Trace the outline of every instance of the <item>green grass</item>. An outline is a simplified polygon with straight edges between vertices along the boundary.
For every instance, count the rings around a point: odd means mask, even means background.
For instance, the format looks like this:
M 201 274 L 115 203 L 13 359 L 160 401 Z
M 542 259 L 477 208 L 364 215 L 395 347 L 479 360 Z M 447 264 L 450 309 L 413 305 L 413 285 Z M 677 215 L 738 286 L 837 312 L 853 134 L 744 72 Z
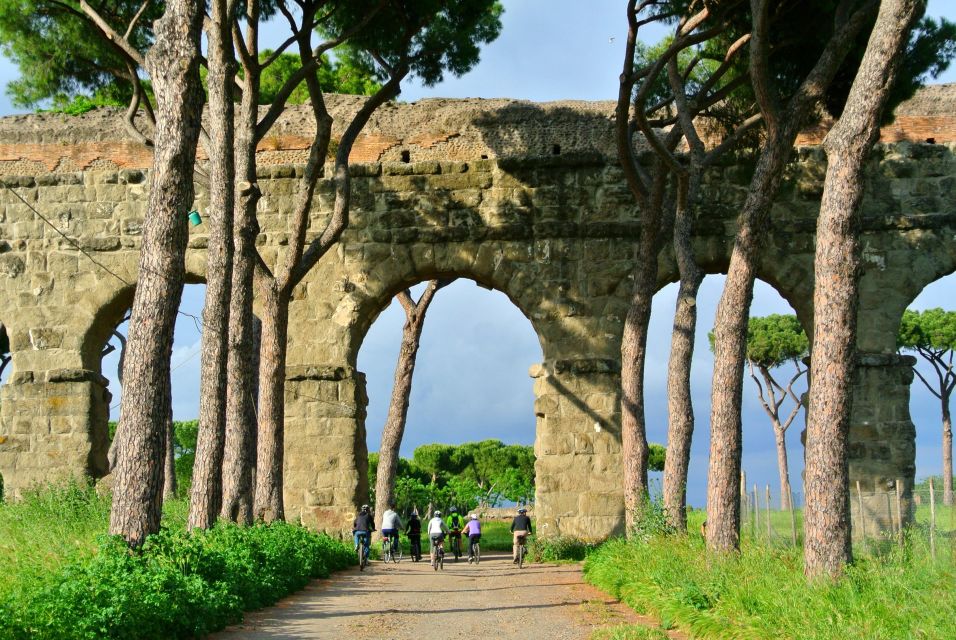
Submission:
M 356 561 L 350 546 L 296 525 L 281 523 L 243 527 L 228 524 L 190 534 L 185 531 L 186 500 L 172 500 L 165 505 L 162 532 L 148 538 L 142 549 L 131 553 L 119 538 L 106 536 L 111 501 L 85 486 L 75 485 L 61 488 L 51 487 L 26 495 L 22 501 L 0 505 L 0 640 L 103 640 L 115 638 L 194 638 L 241 620 L 242 612 L 266 606 L 307 584 L 310 579 L 323 577 Z
M 64 486 L 50 486 L 38 491 L 27 492 L 21 501 L 0 504 L 0 602 L 13 591 L 26 590 L 48 583 L 65 564 L 94 556 L 107 529 L 111 502 L 109 496 L 100 496 L 92 489 L 82 484 L 72 484 Z M 173 529 L 183 529 L 188 505 L 185 498 L 165 503 L 163 525 Z
M 950 540 L 940 547 L 936 562 L 930 556 L 922 529 L 915 528 L 902 549 L 892 545 L 886 555 L 860 557 L 839 583 L 808 583 L 804 577 L 802 552 L 798 549 L 752 541 L 745 536 L 739 557 L 714 558 L 707 555 L 699 532 L 700 514 L 692 514 L 690 536 L 652 536 L 645 542 L 628 542 L 618 539 L 607 542 L 589 556 L 584 566 L 587 579 L 638 611 L 660 619 L 663 628 L 676 627 L 696 638 L 764 638 L 804 640 L 881 640 L 954 638 L 953 622 L 956 618 L 956 565 Z

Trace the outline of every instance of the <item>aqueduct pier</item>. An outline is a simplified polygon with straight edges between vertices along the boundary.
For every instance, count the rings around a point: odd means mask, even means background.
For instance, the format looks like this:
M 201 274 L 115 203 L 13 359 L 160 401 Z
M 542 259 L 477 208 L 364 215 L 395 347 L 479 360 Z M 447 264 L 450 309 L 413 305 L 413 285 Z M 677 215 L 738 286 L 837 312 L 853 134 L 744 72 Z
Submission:
M 356 503 L 366 496 L 365 385 L 355 361 L 366 330 L 399 290 L 435 276 L 459 276 L 504 292 L 534 325 L 545 361 L 533 367 L 536 421 L 537 513 L 541 530 L 598 539 L 622 528 L 623 504 L 620 476 L 619 349 L 640 218 L 614 159 L 612 103 L 532 103 L 503 100 L 428 100 L 382 107 L 353 152 L 353 214 L 343 240 L 296 289 L 291 309 L 287 385 L 285 496 L 288 515 L 326 529 L 344 528 Z M 151 152 L 127 138 L 116 111 L 103 110 L 76 117 L 46 114 L 0 118 L 0 319 L 10 335 L 13 372 L 0 390 L 0 468 L 8 493 L 61 477 L 105 474 L 110 391 L 99 368 L 103 346 L 132 301 L 148 186 Z M 850 465 L 851 479 L 882 490 L 901 477 L 908 493 L 914 479 L 915 431 L 909 413 L 910 358 L 896 355 L 896 333 L 902 312 L 927 284 L 956 270 L 956 134 L 953 86 L 930 87 L 904 105 L 868 164 L 864 204 L 864 257 Z M 809 143 L 795 153 L 773 212 L 773 224 L 760 257 L 759 274 L 793 306 L 806 329 L 811 321 L 814 234 L 825 166 L 823 151 Z M 312 132 L 307 111 L 291 108 L 260 147 L 260 252 L 272 264 L 285 252 L 293 194 Z M 720 166 L 708 175 L 694 242 L 700 261 L 709 274 L 726 270 L 733 239 L 734 218 L 749 183 L 746 165 Z M 187 263 L 190 279 L 203 281 L 207 229 L 191 227 Z M 329 183 L 319 187 L 312 229 L 321 229 L 332 199 Z M 661 255 L 660 287 L 677 279 L 671 254 Z M 876 500 L 865 504 L 871 522 L 888 522 L 886 504 Z M 356 110 L 360 98 L 340 97 L 330 105 L 338 116 Z M 57 230 L 74 239 L 103 269 L 67 242 Z M 204 211 L 208 197 L 200 184 L 195 207 Z

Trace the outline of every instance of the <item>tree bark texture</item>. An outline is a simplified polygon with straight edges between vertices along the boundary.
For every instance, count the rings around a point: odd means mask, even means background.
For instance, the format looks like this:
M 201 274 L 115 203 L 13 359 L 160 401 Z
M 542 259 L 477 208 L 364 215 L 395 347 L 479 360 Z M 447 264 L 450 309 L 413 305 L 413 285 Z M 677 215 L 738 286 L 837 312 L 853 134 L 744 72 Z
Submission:
M 286 355 L 289 301 L 285 293 L 269 285 L 257 287 L 262 304 L 262 328 L 259 372 L 262 383 L 260 388 L 259 431 L 257 454 L 254 512 L 255 519 L 267 522 L 284 519 L 282 468 L 283 460 L 284 435 L 283 431 Z
M 235 131 L 233 91 L 235 68 L 231 29 L 232 22 L 227 10 L 227 0 L 215 0 L 212 5 L 212 17 L 207 34 L 208 43 L 209 147 L 210 203 L 205 222 L 209 227 L 206 285 L 201 352 L 199 422 L 187 528 L 211 528 L 218 516 L 222 500 L 222 466 L 225 435 L 229 315 L 232 283 L 235 164 L 234 155 Z
M 779 480 L 781 496 L 781 510 L 788 511 L 791 509 L 791 505 L 790 498 L 792 494 L 789 472 L 789 468 L 788 455 L 786 445 L 786 433 L 779 421 L 775 421 L 774 426 L 775 443 L 777 451 Z
M 952 423 L 949 402 L 949 396 L 948 394 L 943 397 L 942 404 L 942 417 L 943 415 L 942 432 L 943 468 L 943 504 L 946 506 L 953 506 L 954 502 L 953 479 L 953 446 Z
M 256 182 L 255 131 L 258 116 L 257 93 L 251 89 L 253 82 L 248 80 L 244 85 L 237 137 L 236 172 L 238 177 L 234 233 L 235 248 L 229 321 L 227 370 L 228 382 L 226 410 L 226 432 L 222 474 L 223 492 L 220 518 L 248 525 L 253 521 L 253 467 L 256 461 L 255 372 L 253 368 L 253 275 L 256 259 L 255 240 L 258 234 L 256 206 L 261 194 Z M 254 51 L 249 53 L 254 59 L 258 54 Z M 248 67 L 244 70 L 248 77 L 251 71 Z
M 749 311 L 752 300 L 757 254 L 764 237 L 771 204 L 776 193 L 797 134 L 811 111 L 821 100 L 856 36 L 870 14 L 869 4 L 861 7 L 838 24 L 814 67 L 790 98 L 785 111 L 779 108 L 768 68 L 769 15 L 767 0 L 751 0 L 754 25 L 750 46 L 750 73 L 755 94 L 766 128 L 766 138 L 741 212 L 737 219 L 737 230 L 724 288 L 717 309 L 714 331 L 714 369 L 712 386 L 710 459 L 708 471 L 707 546 L 713 552 L 731 552 L 739 549 L 740 509 L 741 403 Z
M 837 577 L 852 559 L 848 462 L 848 435 L 856 361 L 856 324 L 860 262 L 860 223 L 859 206 L 863 191 L 862 174 L 864 161 L 879 133 L 879 122 L 911 25 L 924 5 L 918 0 L 883 0 L 843 113 L 824 141 L 828 164 L 817 227 L 815 261 L 814 320 L 805 469 L 805 572 L 808 577 Z
M 109 532 L 123 537 L 134 548 L 142 544 L 146 536 L 159 530 L 161 516 L 163 463 L 167 423 L 170 418 L 170 361 L 175 321 L 183 288 L 187 239 L 187 213 L 193 200 L 193 175 L 203 98 L 199 76 L 201 5 L 190 0 L 169 0 L 164 16 L 155 23 L 156 41 L 146 59 L 157 102 L 157 126 L 151 183 L 144 225 L 138 282 L 131 315 L 120 422 L 124 425 L 120 437 Z
M 167 422 L 166 431 L 164 466 L 164 471 L 163 494 L 164 500 L 171 500 L 176 498 L 178 491 L 175 460 L 175 432 L 171 413 Z
M 695 423 L 691 391 L 691 375 L 697 323 L 697 295 L 704 276 L 696 261 L 691 242 L 693 223 L 690 204 L 696 198 L 699 170 L 695 170 L 677 208 L 674 225 L 674 245 L 680 277 L 679 289 L 676 303 L 668 368 L 667 386 L 668 394 L 668 433 L 663 482 L 663 502 L 669 524 L 678 531 L 686 532 L 686 488 L 692 439 Z M 679 188 L 684 189 L 684 180 L 679 182 Z
M 417 355 L 427 310 L 435 294 L 446 283 L 431 280 L 417 303 L 413 300 L 409 291 L 403 291 L 397 297 L 407 317 L 403 327 L 401 346 L 394 376 L 394 383 L 388 411 L 382 435 L 376 484 L 375 522 L 381 522 L 385 510 L 393 503 L 400 448 L 405 428 Z

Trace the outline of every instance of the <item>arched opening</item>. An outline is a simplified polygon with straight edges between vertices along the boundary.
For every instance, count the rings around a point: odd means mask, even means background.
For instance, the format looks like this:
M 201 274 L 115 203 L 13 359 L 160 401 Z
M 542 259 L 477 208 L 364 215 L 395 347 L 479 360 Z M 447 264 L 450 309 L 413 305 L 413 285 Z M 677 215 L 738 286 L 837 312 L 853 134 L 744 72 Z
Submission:
M 12 357 L 9 332 L 5 323 L 0 319 L 0 413 L 3 409 L 2 405 L 3 399 L 2 388 L 12 373 Z M 2 474 L 0 474 L 0 502 L 4 501 L 4 479 Z
M 535 440 L 534 381 L 529 375 L 529 366 L 542 362 L 542 350 L 534 329 L 516 305 L 501 292 L 480 287 L 473 281 L 460 279 L 439 290 L 427 312 L 416 364 L 405 433 L 399 455 L 411 462 L 415 448 L 430 444 L 460 445 L 471 442 L 497 440 L 505 445 L 532 446 Z M 365 420 L 368 451 L 374 455 L 378 451 L 390 401 L 405 314 L 394 298 L 376 319 L 362 340 L 357 366 L 365 373 L 369 403 Z M 449 492 L 445 508 L 455 501 L 460 509 L 469 509 L 480 503 L 487 512 L 533 497 L 533 489 L 521 491 L 517 484 L 526 479 L 504 469 L 483 469 L 479 475 L 472 466 L 466 470 L 448 459 L 448 466 L 440 471 L 436 482 L 447 489 L 449 480 L 462 490 Z M 428 478 L 409 478 L 398 500 L 412 495 L 413 485 Z M 440 505 L 442 492 L 435 487 L 429 499 Z M 412 289 L 412 297 L 417 300 L 425 286 L 421 284 Z M 425 497 L 417 497 L 413 506 L 425 510 Z M 399 474 L 410 469 L 408 462 L 400 466 Z M 397 505 L 409 512 L 409 504 Z M 464 494 L 475 488 L 474 496 Z
M 743 448 L 741 466 L 746 478 L 748 496 L 758 487 L 760 509 L 765 510 L 767 486 L 771 494 L 770 509 L 780 510 L 792 492 L 795 507 L 802 505 L 802 476 L 804 461 L 802 433 L 805 428 L 805 408 L 799 407 L 785 432 L 785 448 L 790 488 L 786 498 L 782 496 L 781 462 L 774 427 L 763 406 L 749 368 L 745 366 L 742 402 Z M 706 507 L 710 438 L 709 426 L 714 358 L 708 336 L 713 329 L 717 307 L 724 287 L 725 275 L 707 275 L 698 291 L 697 302 L 698 316 L 691 376 L 691 389 L 695 420 L 686 493 L 687 506 L 699 512 L 688 523 L 699 527 Z M 654 299 L 649 331 L 645 402 L 649 441 L 666 444 L 668 433 L 667 376 L 678 284 L 671 283 L 659 290 Z M 801 315 L 776 287 L 757 279 L 749 317 L 756 318 L 778 315 L 788 316 Z M 784 362 L 778 367 L 771 367 L 769 373 L 785 390 L 793 377 L 798 376 L 792 387 L 793 395 L 801 399 L 807 388 L 806 374 L 800 374 L 794 362 Z M 780 417 L 786 420 L 796 404 L 788 393 L 780 408 Z M 651 495 L 660 495 L 662 473 L 651 473 Z M 766 401 L 770 401 L 763 376 L 755 366 L 755 373 Z M 775 532 L 789 538 L 790 530 Z M 783 392 L 776 388 L 775 395 L 779 401 Z M 749 496 L 744 506 L 754 504 Z M 805 331 L 805 319 L 800 319 Z M 749 522 L 742 513 L 745 525 Z
M 175 326 L 171 365 L 172 402 L 174 426 L 176 434 L 176 475 L 180 487 L 191 478 L 192 455 L 195 445 L 194 421 L 198 418 L 199 394 L 199 359 L 201 348 L 202 316 L 205 294 L 205 285 L 199 278 L 191 277 L 184 289 Z M 121 379 L 130 312 L 135 288 L 128 287 L 118 293 L 110 303 L 101 309 L 84 342 L 84 360 L 90 370 L 103 376 L 106 382 L 106 402 L 94 408 L 91 427 L 95 442 L 102 442 L 107 449 L 112 442 L 120 415 L 123 387 Z
M 916 348 L 911 341 L 913 320 L 904 319 L 900 337 L 900 352 L 916 358 L 914 378 L 910 386 L 910 416 L 915 426 L 915 482 L 913 493 L 917 521 L 925 521 L 929 516 L 929 504 L 932 497 L 938 506 L 949 500 L 944 493 L 944 471 L 946 467 L 946 449 L 949 448 L 949 468 L 953 467 L 951 437 L 947 438 L 945 434 L 948 422 L 950 435 L 952 431 L 952 419 L 946 417 L 952 409 L 953 388 L 956 378 L 953 372 L 956 367 L 955 349 L 945 347 L 949 342 L 956 348 L 956 328 L 951 325 L 952 314 L 956 314 L 956 275 L 951 274 L 929 283 L 909 305 L 906 312 L 918 312 L 920 316 L 911 316 L 925 330 L 934 332 L 929 344 Z M 923 314 L 936 308 L 948 313 L 934 318 Z M 931 497 L 930 480 L 934 484 Z

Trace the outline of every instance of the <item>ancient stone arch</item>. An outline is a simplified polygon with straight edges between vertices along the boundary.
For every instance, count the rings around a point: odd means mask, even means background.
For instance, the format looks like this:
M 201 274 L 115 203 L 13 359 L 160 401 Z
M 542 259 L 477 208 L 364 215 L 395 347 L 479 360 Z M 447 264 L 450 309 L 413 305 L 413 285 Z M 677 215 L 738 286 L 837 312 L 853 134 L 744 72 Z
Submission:
M 365 383 L 355 358 L 368 326 L 398 289 L 437 276 L 464 276 L 503 292 L 527 315 L 541 342 L 544 361 L 534 367 L 537 426 L 537 513 L 542 531 L 598 539 L 622 528 L 618 404 L 620 336 L 628 302 L 634 245 L 640 231 L 639 215 L 614 159 L 611 103 L 533 104 L 502 100 L 431 101 L 386 106 L 374 117 L 353 154 L 353 211 L 344 238 L 297 287 L 290 311 L 286 437 L 286 513 L 327 530 L 345 528 L 354 505 L 365 498 Z M 94 351 L 132 296 L 148 182 L 148 155 L 127 139 L 115 113 L 102 111 L 75 118 L 49 115 L 0 118 L 0 318 L 8 319 L 16 373 L 0 392 L 0 470 L 14 494 L 35 483 L 71 475 L 104 473 L 105 443 L 101 431 L 108 394 Z M 851 480 L 885 484 L 899 478 L 912 485 L 915 459 L 914 430 L 908 411 L 910 361 L 896 354 L 895 335 L 902 310 L 926 284 L 956 269 L 956 162 L 953 145 L 900 142 L 879 147 L 869 164 L 864 212 L 864 256 L 859 342 L 860 356 L 852 429 Z M 820 149 L 808 145 L 796 152 L 774 210 L 758 273 L 792 304 L 806 327 L 811 319 L 814 233 L 825 159 Z M 301 111 L 291 108 L 260 149 L 260 250 L 268 263 L 275 263 L 285 250 L 294 190 L 311 134 Z M 712 274 L 727 269 L 736 215 L 748 184 L 747 162 L 717 167 L 708 175 L 694 244 L 704 268 Z M 203 278 L 207 231 L 191 227 L 187 266 L 192 279 Z M 333 197 L 329 183 L 319 185 L 312 229 L 321 229 Z M 671 254 L 661 256 L 660 287 L 677 278 Z M 361 99 L 345 96 L 332 104 L 335 115 L 355 110 Z M 870 517 L 885 520 L 889 515 L 872 503 Z M 207 200 L 200 185 L 196 205 L 202 212 Z M 906 138 L 897 121 L 893 139 Z

